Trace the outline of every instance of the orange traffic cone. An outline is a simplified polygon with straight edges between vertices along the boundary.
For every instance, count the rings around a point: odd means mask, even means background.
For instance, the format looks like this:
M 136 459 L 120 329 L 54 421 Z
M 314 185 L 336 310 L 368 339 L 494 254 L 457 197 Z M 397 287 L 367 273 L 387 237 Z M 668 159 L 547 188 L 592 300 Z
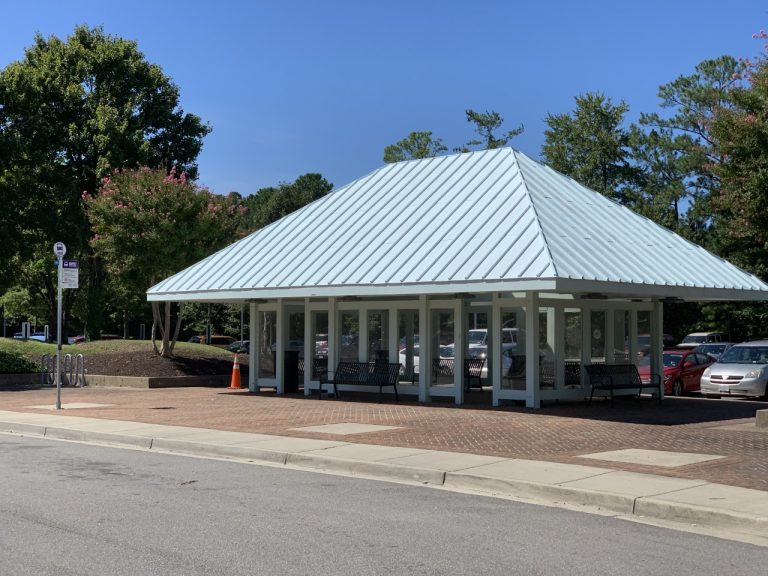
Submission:
M 238 389 L 242 388 L 241 381 L 240 373 L 240 369 L 238 361 L 238 357 L 236 354 L 234 357 L 233 372 L 232 370 L 231 382 L 229 388 L 232 389 Z

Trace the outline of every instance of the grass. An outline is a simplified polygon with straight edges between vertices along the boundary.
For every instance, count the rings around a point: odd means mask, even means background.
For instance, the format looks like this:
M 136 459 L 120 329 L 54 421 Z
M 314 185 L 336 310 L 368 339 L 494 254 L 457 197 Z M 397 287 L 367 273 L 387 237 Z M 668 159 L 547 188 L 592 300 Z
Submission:
M 124 352 L 139 352 L 152 350 L 151 340 L 103 340 L 70 345 L 62 344 L 62 354 L 81 354 L 91 356 Z M 45 354 L 55 355 L 57 347 L 55 343 L 47 343 L 31 340 L 26 341 L 9 338 L 0 338 L 0 350 L 11 353 L 22 355 L 33 360 L 39 361 L 40 357 Z M 231 353 L 223 349 L 201 344 L 193 344 L 185 342 L 177 342 L 173 352 L 184 356 L 231 357 Z

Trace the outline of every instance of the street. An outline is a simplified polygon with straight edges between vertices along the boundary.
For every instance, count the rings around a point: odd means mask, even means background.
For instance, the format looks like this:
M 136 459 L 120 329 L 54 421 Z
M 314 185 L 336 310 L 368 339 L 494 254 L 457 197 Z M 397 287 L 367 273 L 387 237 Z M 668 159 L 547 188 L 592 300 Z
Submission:
M 0 465 L 4 485 L 0 503 L 0 574 L 7 576 L 46 575 L 199 575 L 310 574 L 329 575 L 420 574 L 665 575 L 764 575 L 768 557 L 766 548 L 581 513 L 432 489 L 252 465 L 0 434 Z

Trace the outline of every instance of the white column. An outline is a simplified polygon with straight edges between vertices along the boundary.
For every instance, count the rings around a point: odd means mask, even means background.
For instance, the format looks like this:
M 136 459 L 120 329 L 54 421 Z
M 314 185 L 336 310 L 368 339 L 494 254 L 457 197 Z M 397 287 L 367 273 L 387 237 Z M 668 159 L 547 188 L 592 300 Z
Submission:
M 420 342 L 419 349 L 419 402 L 430 402 L 429 387 L 432 375 L 430 354 L 431 338 L 431 321 L 429 307 L 429 303 L 426 295 L 419 295 L 419 338 Z
M 250 392 L 256 392 L 256 385 L 259 368 L 259 356 L 258 352 L 260 349 L 258 345 L 258 329 L 257 322 L 258 318 L 257 303 L 249 303 L 249 341 L 249 382 L 248 384 Z
M 455 404 L 460 405 L 464 403 L 464 363 L 466 343 L 465 342 L 467 331 L 465 327 L 467 313 L 465 309 L 463 298 L 456 298 L 454 305 L 454 388 Z
M 499 397 L 501 390 L 503 363 L 503 358 L 502 356 L 503 348 L 501 340 L 498 336 L 501 332 L 501 304 L 499 298 L 499 293 L 495 292 L 492 295 L 492 304 L 489 329 L 489 338 L 492 333 L 495 337 L 494 341 L 494 352 L 493 356 L 494 360 L 493 364 L 489 368 L 488 373 L 490 377 L 492 385 L 492 406 L 499 406 L 500 402 Z M 520 327 L 519 318 L 516 326 Z M 489 342 L 489 351 L 490 349 L 490 340 Z
M 540 408 L 539 372 L 539 314 L 538 310 L 539 306 L 539 297 L 538 292 L 533 291 L 526 293 L 526 331 L 528 336 L 526 339 L 526 407 L 533 408 Z

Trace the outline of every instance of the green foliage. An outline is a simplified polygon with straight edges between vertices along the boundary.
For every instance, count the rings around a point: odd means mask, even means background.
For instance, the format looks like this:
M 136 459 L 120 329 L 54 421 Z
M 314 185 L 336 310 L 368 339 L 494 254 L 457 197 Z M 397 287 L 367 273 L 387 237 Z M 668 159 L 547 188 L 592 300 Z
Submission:
M 309 173 L 299 177 L 292 183 L 282 183 L 276 187 L 263 188 L 245 199 L 245 204 L 247 208 L 246 221 L 246 226 L 249 231 L 259 229 L 308 204 L 324 196 L 334 188 L 320 174 Z
M 384 163 L 393 163 L 413 159 L 420 159 L 434 157 L 448 150 L 440 138 L 433 138 L 431 130 L 421 132 L 411 132 L 408 137 L 394 144 L 387 146 L 384 151 Z
M 600 93 L 588 93 L 575 98 L 576 108 L 572 114 L 548 114 L 545 121 L 549 127 L 545 132 L 545 142 L 542 148 L 542 156 L 551 167 L 573 178 L 582 184 L 618 201 L 631 205 L 633 201 L 632 189 L 638 179 L 638 172 L 630 162 L 629 153 L 629 132 L 623 127 L 624 117 L 630 107 L 623 101 L 614 105 L 611 99 Z
M 183 173 L 178 175 L 172 170 L 168 176 L 165 171 L 143 168 L 136 170 L 124 170 L 104 179 L 99 193 L 95 196 L 84 195 L 94 234 L 91 241 L 95 254 L 103 260 L 108 276 L 112 296 L 129 306 L 132 298 L 141 298 L 145 290 L 158 281 L 192 264 L 237 239 L 237 231 L 242 228 L 242 218 L 246 210 L 237 194 L 226 197 L 215 195 L 187 180 Z
M 0 350 L 0 374 L 22 374 L 39 372 L 41 369 L 39 365 L 29 360 L 20 354 L 12 353 Z
M 197 170 L 196 161 L 205 135 L 211 131 L 197 116 L 185 113 L 179 106 L 179 90 L 157 65 L 149 63 L 134 42 L 107 35 L 101 28 L 78 26 L 67 40 L 38 35 L 22 59 L 0 70 L 0 194 L 4 200 L 0 217 L 0 286 L 12 284 L 8 279 L 21 276 L 32 297 L 50 309 L 55 305 L 49 281 L 52 242 L 62 239 L 68 246 L 67 258 L 79 257 L 85 273 L 81 275 L 81 292 L 86 302 L 82 315 L 93 329 L 103 316 L 104 293 L 101 283 L 105 275 L 97 260 L 92 260 L 88 241 L 92 235 L 83 207 L 82 193 L 93 196 L 98 190 L 100 180 L 114 169 L 147 166 L 168 171 L 175 165 L 193 178 Z
M 454 149 L 459 152 L 468 152 L 477 147 L 481 149 L 496 149 L 504 146 L 513 138 L 524 132 L 524 126 L 522 125 L 499 135 L 496 134 L 501 128 L 504 121 L 503 117 L 497 112 L 493 111 L 487 111 L 483 113 L 468 109 L 465 112 L 467 121 L 474 124 L 474 129 L 480 138 L 469 140 L 464 146 Z

